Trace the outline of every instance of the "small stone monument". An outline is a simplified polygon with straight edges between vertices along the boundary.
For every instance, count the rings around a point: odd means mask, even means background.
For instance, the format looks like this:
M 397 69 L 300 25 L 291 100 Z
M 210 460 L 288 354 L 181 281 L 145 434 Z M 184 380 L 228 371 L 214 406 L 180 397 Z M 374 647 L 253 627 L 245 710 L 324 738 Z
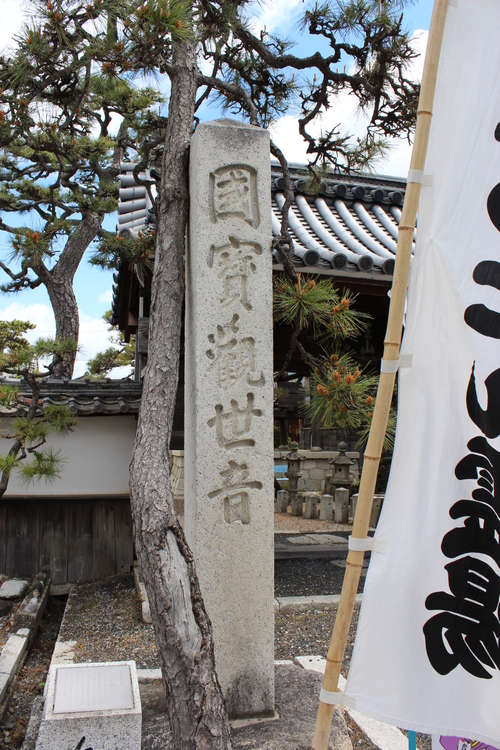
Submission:
M 358 499 L 359 497 L 359 493 L 355 493 L 351 496 L 350 501 L 351 507 L 351 511 L 353 522 L 355 517 Z
M 90 664 L 54 665 L 50 668 L 47 682 L 43 715 L 35 750 L 54 750 L 58 748 L 72 750 L 90 748 L 97 750 L 141 750 L 142 711 L 135 662 L 123 662 Z
M 335 523 L 348 524 L 349 508 L 349 489 L 340 487 L 335 489 Z
M 384 498 L 384 494 L 374 494 L 373 501 L 369 524 L 369 528 L 375 528 L 377 525 L 383 502 Z M 355 516 L 358 498 L 358 493 L 352 495 L 351 500 L 352 512 L 353 520 Z
M 369 525 L 374 529 L 377 525 L 378 521 L 381 511 L 383 503 L 384 498 L 384 494 L 375 494 L 373 500 L 372 508 Z
M 193 552 L 205 604 L 213 626 L 216 667 L 229 714 L 232 718 L 274 713 L 274 636 L 273 521 L 274 499 L 272 286 L 270 152 L 268 131 L 227 119 L 198 124 L 193 138 L 190 157 L 190 229 L 186 271 L 185 468 L 185 524 L 187 540 Z
M 333 512 L 334 504 L 332 495 L 322 494 L 320 502 L 320 508 L 319 519 L 325 521 L 333 521 Z
M 317 519 L 318 513 L 318 494 L 314 492 L 304 492 L 305 502 L 305 512 L 304 516 L 308 519 Z
M 285 490 L 280 490 L 277 492 L 276 507 L 276 511 L 279 513 L 286 514 L 288 511 L 288 492 Z

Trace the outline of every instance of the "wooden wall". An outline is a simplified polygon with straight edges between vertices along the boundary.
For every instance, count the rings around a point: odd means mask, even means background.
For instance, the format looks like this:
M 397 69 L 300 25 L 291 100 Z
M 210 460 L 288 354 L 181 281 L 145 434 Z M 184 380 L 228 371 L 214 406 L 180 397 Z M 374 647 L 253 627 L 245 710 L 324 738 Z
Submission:
M 133 564 L 132 524 L 129 498 L 107 499 L 15 498 L 4 499 L 0 503 L 0 572 L 12 577 L 30 576 L 50 565 L 53 585 L 60 585 L 101 579 L 130 571 Z

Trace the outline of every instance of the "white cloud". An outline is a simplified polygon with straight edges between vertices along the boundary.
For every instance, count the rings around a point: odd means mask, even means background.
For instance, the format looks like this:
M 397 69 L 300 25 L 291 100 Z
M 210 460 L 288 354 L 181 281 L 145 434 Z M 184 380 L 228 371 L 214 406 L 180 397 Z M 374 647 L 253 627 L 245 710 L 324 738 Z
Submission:
M 111 333 L 108 329 L 108 324 L 101 318 L 95 318 L 88 315 L 84 315 L 80 313 L 80 328 L 79 343 L 80 349 L 77 355 L 73 377 L 78 378 L 85 374 L 88 360 L 94 358 L 97 354 L 114 345 L 109 340 Z M 108 377 L 115 378 L 122 378 L 131 374 L 131 367 L 120 367 L 112 370 Z
M 413 60 L 408 69 L 408 71 L 413 79 L 420 81 L 422 76 L 425 55 L 429 31 L 427 30 L 416 29 L 411 38 L 413 48 L 418 56 Z
M 23 21 L 27 20 L 26 6 L 18 0 L 2 0 L 2 22 L 0 25 L 0 52 L 12 50 L 15 45 L 13 38 L 19 31 Z
M 108 373 L 107 377 L 113 379 L 120 379 L 128 377 L 132 374 L 132 368 L 129 366 L 123 366 L 115 368 Z
M 87 361 L 110 346 L 108 324 L 101 318 L 96 318 L 80 313 L 80 326 L 79 345 L 73 377 L 78 378 L 85 374 L 87 367 Z M 32 343 L 40 337 L 46 338 L 55 336 L 55 323 L 53 313 L 50 305 L 41 303 L 29 305 L 25 305 L 16 301 L 0 308 L 0 320 L 11 320 L 16 319 L 29 321 L 36 325 L 36 330 L 27 332 L 26 337 Z M 111 373 L 111 377 L 124 377 L 130 373 L 130 368 L 117 368 Z
M 77 355 L 73 378 L 81 377 L 87 370 L 87 364 L 88 360 L 94 358 L 96 354 L 114 345 L 109 340 L 111 333 L 108 329 L 109 325 L 101 318 L 94 318 L 88 315 L 82 315 L 80 312 L 80 328 L 79 343 L 80 349 Z M 107 376 L 113 378 L 122 378 L 131 374 L 131 367 L 120 367 L 115 369 Z
M 123 116 L 117 113 L 113 112 L 111 115 L 111 120 L 109 126 L 109 134 L 112 136 L 116 136 L 118 133 L 120 127 L 123 120 Z
M 308 131 L 315 137 L 339 124 L 340 133 L 350 132 L 354 137 L 364 137 L 370 117 L 359 111 L 355 97 L 345 92 L 334 100 L 330 109 L 309 126 Z M 309 160 L 306 151 L 306 145 L 298 131 L 298 118 L 290 114 L 281 118 L 270 128 L 273 139 L 282 150 L 289 162 L 305 163 Z M 406 140 L 394 139 L 391 143 L 391 147 L 387 156 L 374 164 L 375 172 L 389 175 L 405 177 L 408 171 L 411 155 L 411 147 Z M 428 31 L 416 31 L 412 38 L 413 47 L 418 56 L 408 68 L 408 76 L 414 80 L 421 80 L 424 56 L 428 35 Z
M 98 301 L 101 303 L 112 303 L 113 293 L 111 289 L 108 289 L 98 297 Z
M 279 31 L 282 35 L 287 31 L 295 19 L 294 9 L 303 4 L 303 0 L 274 0 L 274 2 L 255 3 L 253 8 L 250 11 L 252 32 L 258 35 L 265 28 L 267 32 L 272 33 Z
M 36 325 L 36 330 L 26 332 L 26 337 L 30 342 L 34 342 L 38 338 L 45 338 L 55 336 L 55 322 L 52 309 L 49 305 L 41 303 L 28 305 L 15 301 L 0 308 L 0 319 L 5 320 L 12 320 L 16 319 L 30 322 Z
M 117 136 L 120 126 L 123 120 L 123 116 L 115 112 L 111 113 L 111 118 L 108 129 L 108 134 L 113 137 L 113 136 Z M 99 137 L 100 131 L 100 123 L 96 120 L 93 125 L 91 131 L 91 136 L 95 138 Z M 100 114 L 103 115 L 103 110 L 99 110 Z

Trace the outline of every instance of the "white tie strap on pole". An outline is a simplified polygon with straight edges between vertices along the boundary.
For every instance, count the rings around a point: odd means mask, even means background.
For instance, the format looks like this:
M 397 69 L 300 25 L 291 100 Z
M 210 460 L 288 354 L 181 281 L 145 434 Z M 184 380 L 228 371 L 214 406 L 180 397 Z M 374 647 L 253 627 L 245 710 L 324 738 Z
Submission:
M 358 538 L 359 537 L 348 536 L 348 546 L 349 550 L 360 552 L 372 551 L 374 552 L 385 553 L 387 545 L 387 540 L 380 539 L 376 539 L 372 537 Z
M 335 692 L 324 690 L 326 689 L 321 688 L 320 695 L 320 702 L 330 705 L 339 705 L 348 707 L 355 710 L 356 703 L 356 699 L 345 695 L 343 691 L 335 691 Z
M 334 691 L 336 692 L 327 691 L 321 688 L 320 695 L 320 701 L 329 705 L 343 705 L 343 698 L 344 696 L 342 691 Z
M 408 172 L 407 183 L 414 183 L 422 185 L 422 187 L 431 187 L 433 184 L 433 176 L 429 174 L 424 174 L 423 170 L 410 169 Z
M 397 360 L 392 360 L 382 359 L 381 364 L 381 373 L 388 374 L 393 374 L 397 372 L 400 367 L 412 367 L 412 354 L 402 354 Z

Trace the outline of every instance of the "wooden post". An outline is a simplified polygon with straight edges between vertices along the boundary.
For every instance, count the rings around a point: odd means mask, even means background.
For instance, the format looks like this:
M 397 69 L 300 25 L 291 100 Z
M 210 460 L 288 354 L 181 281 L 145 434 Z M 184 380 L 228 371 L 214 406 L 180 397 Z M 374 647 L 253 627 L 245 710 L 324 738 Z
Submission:
M 448 4 L 448 0 L 435 0 L 431 22 L 424 66 L 417 118 L 417 123 L 406 194 L 398 234 L 396 260 L 388 322 L 384 348 L 384 361 L 398 360 L 399 354 L 404 308 L 408 282 L 413 236 L 421 187 L 421 179 L 425 164 L 439 60 Z M 371 429 L 366 449 L 352 536 L 356 538 L 366 538 L 367 534 L 376 482 L 395 382 L 395 373 L 381 372 Z M 322 687 L 325 692 L 336 692 L 355 601 L 364 556 L 364 552 L 350 551 L 347 560 L 345 576 L 337 615 L 329 649 Z M 311 750 L 327 750 L 334 706 L 320 700 Z

